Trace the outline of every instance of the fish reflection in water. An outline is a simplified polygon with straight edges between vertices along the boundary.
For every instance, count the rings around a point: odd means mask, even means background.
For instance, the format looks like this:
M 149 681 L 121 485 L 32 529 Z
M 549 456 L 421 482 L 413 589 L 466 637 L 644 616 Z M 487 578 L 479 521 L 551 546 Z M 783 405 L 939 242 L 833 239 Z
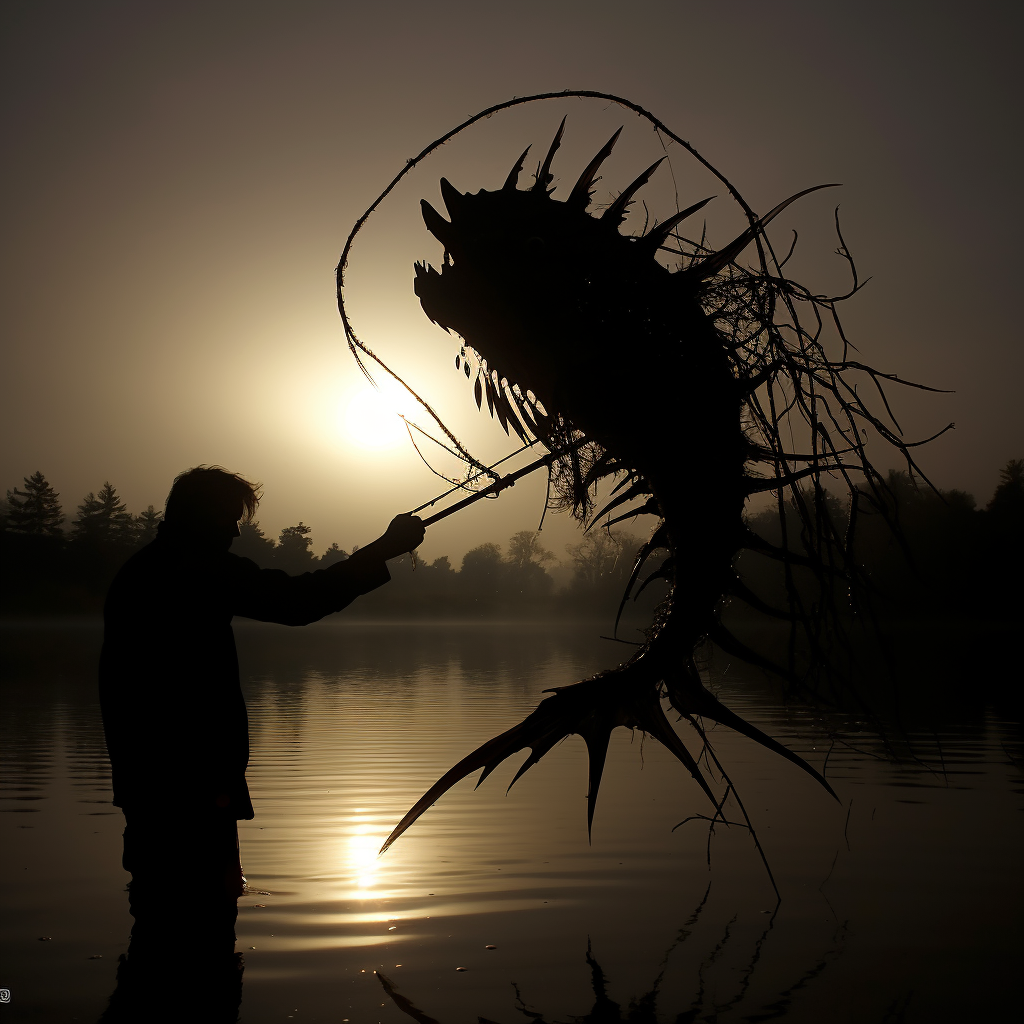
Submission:
M 585 958 L 590 974 L 594 1002 L 586 1014 L 570 1016 L 571 1024 L 661 1024 L 659 1005 L 660 991 L 674 951 L 691 937 L 693 929 L 706 905 L 711 888 L 710 883 L 703 898 L 665 953 L 650 988 L 642 995 L 632 997 L 625 1008 L 608 995 L 608 979 L 588 940 Z M 729 997 L 723 1001 L 708 999 L 708 976 L 733 936 L 732 927 L 737 919 L 737 914 L 726 924 L 720 938 L 698 961 L 690 1006 L 676 1010 L 673 1024 L 692 1024 L 698 1020 L 711 1021 L 739 1004 L 747 994 L 775 922 L 776 909 L 753 944 L 745 965 Z M 781 990 L 758 1010 L 743 1019 L 751 1023 L 786 1018 L 795 994 L 818 976 L 842 954 L 847 931 L 845 922 L 838 924 L 828 947 L 792 984 Z M 378 971 L 377 978 L 385 992 L 399 1010 L 420 1024 L 444 1024 L 418 1006 L 397 988 L 391 978 Z M 524 998 L 519 984 L 512 982 L 515 998 L 515 1010 L 537 1024 L 557 1024 L 547 1020 L 545 1013 L 530 1006 Z M 891 1004 L 882 1019 L 885 1024 L 898 1024 L 903 1020 L 910 998 L 909 994 Z M 500 1024 L 486 1017 L 478 1016 L 478 1024 Z

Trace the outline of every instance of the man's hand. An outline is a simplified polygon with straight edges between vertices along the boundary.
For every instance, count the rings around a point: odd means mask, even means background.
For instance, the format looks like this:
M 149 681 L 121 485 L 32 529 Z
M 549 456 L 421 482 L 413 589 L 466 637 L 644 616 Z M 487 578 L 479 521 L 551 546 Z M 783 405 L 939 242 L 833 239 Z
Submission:
M 386 531 L 372 546 L 378 554 L 386 560 L 397 557 L 418 547 L 425 536 L 425 528 L 420 517 L 408 514 L 401 514 L 393 518 Z

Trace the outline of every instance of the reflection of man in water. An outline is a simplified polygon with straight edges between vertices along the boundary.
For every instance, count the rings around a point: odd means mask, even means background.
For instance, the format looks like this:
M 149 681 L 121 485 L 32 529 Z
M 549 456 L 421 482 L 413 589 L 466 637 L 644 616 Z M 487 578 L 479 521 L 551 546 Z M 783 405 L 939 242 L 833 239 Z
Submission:
M 326 569 L 293 577 L 229 553 L 239 520 L 254 513 L 260 495 L 252 484 L 219 468 L 198 467 L 175 479 L 156 539 L 132 557 L 116 576 L 106 600 L 104 644 L 100 664 L 100 692 L 104 726 L 113 772 L 114 803 L 125 811 L 124 867 L 131 872 L 130 905 L 135 918 L 129 962 L 141 951 L 232 956 L 236 902 L 242 888 L 235 820 L 254 817 L 245 778 L 248 755 L 248 727 L 231 624 L 234 615 L 289 625 L 306 625 L 340 609 L 390 579 L 385 562 L 417 547 L 424 535 L 421 520 L 408 514 L 395 517 L 382 537 Z

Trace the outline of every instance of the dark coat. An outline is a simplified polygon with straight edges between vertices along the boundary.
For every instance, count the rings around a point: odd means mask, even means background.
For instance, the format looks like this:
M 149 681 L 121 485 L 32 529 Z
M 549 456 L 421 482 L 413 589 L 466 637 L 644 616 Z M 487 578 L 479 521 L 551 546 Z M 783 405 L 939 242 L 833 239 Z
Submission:
M 305 625 L 344 608 L 356 598 L 391 579 L 383 560 L 357 555 L 322 570 L 293 577 L 281 571 L 260 569 L 253 561 L 222 551 L 205 549 L 162 523 L 157 539 L 132 556 L 115 577 L 106 600 L 104 642 L 100 662 L 100 696 L 106 740 L 113 771 L 114 804 L 132 812 L 161 812 L 172 809 L 233 811 L 236 818 L 254 817 L 245 777 L 249 753 L 248 725 L 231 622 L 233 615 L 289 625 Z

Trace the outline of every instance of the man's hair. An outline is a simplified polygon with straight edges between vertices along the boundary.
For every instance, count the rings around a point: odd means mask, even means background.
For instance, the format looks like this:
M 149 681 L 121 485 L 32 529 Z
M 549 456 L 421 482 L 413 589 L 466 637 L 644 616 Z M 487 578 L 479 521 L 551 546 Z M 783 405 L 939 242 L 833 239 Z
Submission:
M 187 520 L 192 522 L 214 519 L 233 514 L 240 505 L 245 520 L 251 520 L 262 496 L 261 484 L 251 482 L 218 466 L 198 466 L 182 473 L 175 478 L 166 503 L 165 518 L 171 521 Z

